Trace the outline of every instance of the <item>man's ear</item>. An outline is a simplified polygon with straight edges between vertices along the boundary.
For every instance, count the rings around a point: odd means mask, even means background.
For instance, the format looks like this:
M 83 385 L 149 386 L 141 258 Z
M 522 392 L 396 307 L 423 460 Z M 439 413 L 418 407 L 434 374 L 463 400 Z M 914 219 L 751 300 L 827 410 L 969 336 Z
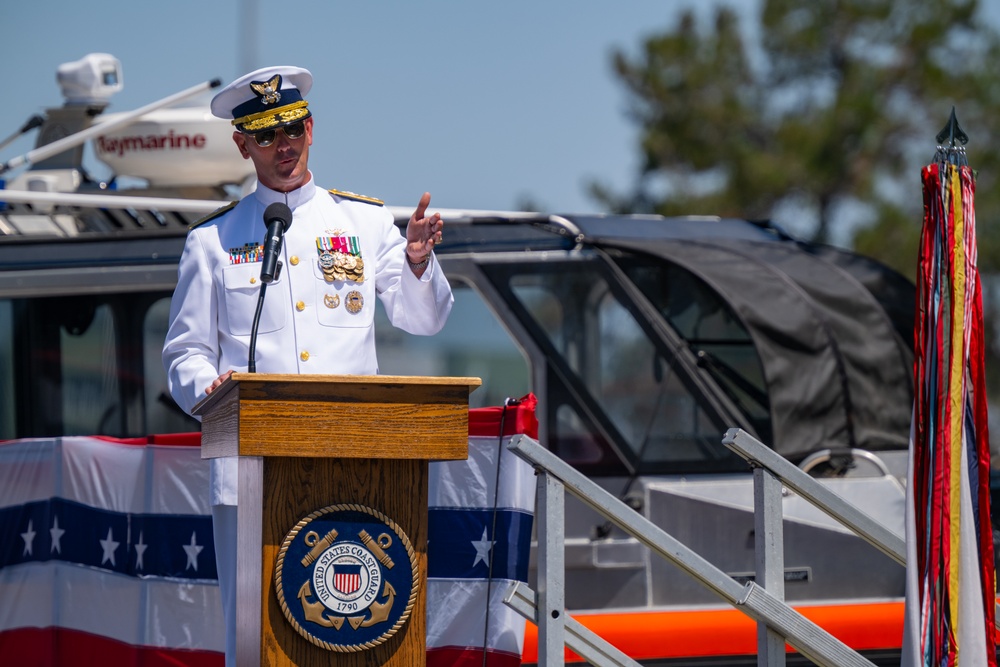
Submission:
M 234 131 L 232 137 L 244 159 L 250 159 L 250 154 L 246 147 L 246 136 L 242 133 L 238 131 Z

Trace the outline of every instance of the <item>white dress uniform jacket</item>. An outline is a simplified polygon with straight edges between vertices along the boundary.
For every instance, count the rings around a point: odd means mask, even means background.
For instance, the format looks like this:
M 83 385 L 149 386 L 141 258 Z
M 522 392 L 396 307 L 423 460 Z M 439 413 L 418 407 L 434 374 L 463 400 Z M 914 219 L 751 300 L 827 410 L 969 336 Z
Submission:
M 380 205 L 335 195 L 315 186 L 312 177 L 304 187 L 284 194 L 260 185 L 232 209 L 191 230 L 179 264 L 178 283 L 171 302 L 170 321 L 163 352 L 170 393 L 187 413 L 206 395 L 205 390 L 223 371 L 247 371 L 251 328 L 260 290 L 260 261 L 245 261 L 239 250 L 260 245 L 265 237 L 264 210 L 271 202 L 285 202 L 293 212 L 292 222 L 284 235 L 281 273 L 266 289 L 256 345 L 256 370 L 261 373 L 378 374 L 374 330 L 375 296 L 380 298 L 392 324 L 408 333 L 430 335 L 441 330 L 454 303 L 449 283 L 433 258 L 419 280 L 405 264 L 405 241 L 388 210 Z M 358 243 L 364 266 L 364 281 L 327 280 L 320 266 L 316 240 L 344 237 Z M 213 459 L 211 473 L 211 504 L 237 504 L 237 459 Z M 359 303 L 355 292 L 361 293 L 360 310 L 352 313 L 346 305 Z

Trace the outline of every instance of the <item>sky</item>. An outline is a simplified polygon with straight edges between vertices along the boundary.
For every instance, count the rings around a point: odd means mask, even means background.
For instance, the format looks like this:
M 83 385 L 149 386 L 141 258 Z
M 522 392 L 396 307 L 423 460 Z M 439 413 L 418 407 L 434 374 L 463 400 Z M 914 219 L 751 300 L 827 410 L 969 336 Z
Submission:
M 310 165 L 319 185 L 371 195 L 397 206 L 415 205 L 424 190 L 433 193 L 432 208 L 517 210 L 528 201 L 538 210 L 555 213 L 600 212 L 600 205 L 588 195 L 588 183 L 599 182 L 619 193 L 631 191 L 639 170 L 638 129 L 627 117 L 627 92 L 612 74 L 611 57 L 615 49 L 635 54 L 645 38 L 674 27 L 680 8 L 692 8 L 705 28 L 719 4 L 733 6 L 746 18 L 756 16 L 761 0 L 569 0 L 485 2 L 300 0 L 292 4 L 266 0 L 175 0 L 167 5 L 131 0 L 0 0 L 0 59 L 6 64 L 7 81 L 0 110 L 0 141 L 14 132 L 31 116 L 63 104 L 55 76 L 58 66 L 95 52 L 113 54 L 122 64 L 124 89 L 113 97 L 106 113 L 130 111 L 216 77 L 226 83 L 251 70 L 268 65 L 294 65 L 310 69 L 316 80 L 308 97 L 316 122 Z M 0 151 L 0 161 L 7 161 L 34 148 L 34 131 Z M 1000 0 L 980 0 L 984 17 L 1000 22 Z M 91 158 L 84 163 L 97 179 L 110 177 L 108 169 Z M 755 37 L 752 19 L 745 22 L 750 40 Z
M 263 0 L 176 0 L 166 5 L 132 0 L 4 0 L 0 5 L 0 55 L 10 78 L 0 111 L 0 140 L 12 134 L 31 116 L 63 103 L 56 80 L 57 66 L 95 52 L 111 54 L 121 62 L 125 88 L 113 97 L 106 113 L 130 111 L 216 77 L 226 83 L 251 70 L 271 64 L 307 67 L 316 79 L 308 100 L 317 122 L 310 165 L 318 184 L 379 197 L 391 205 L 414 205 L 423 191 L 431 191 L 435 207 L 514 210 L 528 201 L 546 212 L 573 213 L 600 211 L 587 192 L 587 183 L 597 180 L 621 191 L 630 189 L 637 171 L 637 128 L 628 120 L 626 91 L 613 77 L 610 55 L 617 49 L 635 52 L 643 38 L 675 25 L 677 7 L 692 4 L 706 21 L 715 3 L 645 0 L 614 3 L 589 0 L 538 2 L 511 0 L 503 3 L 303 0 L 292 4 Z M 2 162 L 34 149 L 34 131 L 0 151 Z M 104 165 L 88 161 L 95 176 L 107 177 Z

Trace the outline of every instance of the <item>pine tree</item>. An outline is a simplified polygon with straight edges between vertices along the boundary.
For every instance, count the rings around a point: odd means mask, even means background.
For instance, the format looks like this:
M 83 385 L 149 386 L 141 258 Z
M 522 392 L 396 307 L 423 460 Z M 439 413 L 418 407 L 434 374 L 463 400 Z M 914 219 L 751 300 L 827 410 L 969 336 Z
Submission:
M 745 35 L 754 34 L 730 7 L 717 9 L 712 27 L 700 31 L 693 13 L 683 13 L 673 28 L 644 42 L 636 56 L 620 51 L 613 55 L 613 69 L 629 93 L 629 113 L 641 129 L 641 170 L 632 193 L 620 194 L 596 182 L 590 187 L 594 197 L 611 211 L 692 214 L 769 218 L 819 242 L 844 241 L 913 277 L 922 212 L 920 167 L 933 159 L 936 136 L 955 106 L 961 126 L 970 136 L 969 161 L 979 174 L 977 193 L 981 271 L 994 273 L 1000 265 L 1000 233 L 995 222 L 1000 204 L 1000 35 L 980 14 L 977 0 L 762 0 L 758 40 L 750 44 Z
M 935 156 L 936 137 L 955 108 L 960 125 L 969 137 L 968 162 L 977 171 L 976 206 L 980 272 L 983 279 L 987 337 L 987 369 L 1000 366 L 996 331 L 1000 320 L 1000 298 L 992 289 L 1000 262 L 1000 19 L 983 15 L 978 0 L 763 0 L 753 26 L 741 25 L 740 15 L 726 6 L 716 10 L 713 25 L 702 31 L 691 11 L 681 15 L 673 28 L 645 40 L 635 56 L 620 50 L 613 55 L 613 69 L 628 93 L 630 115 L 641 129 L 641 167 L 632 193 L 616 193 L 598 182 L 591 185 L 592 196 L 609 210 L 677 215 L 700 214 L 770 220 L 816 242 L 838 242 L 882 261 L 914 279 L 923 211 L 920 169 Z M 1000 373 L 986 373 L 992 405 L 1000 401 Z

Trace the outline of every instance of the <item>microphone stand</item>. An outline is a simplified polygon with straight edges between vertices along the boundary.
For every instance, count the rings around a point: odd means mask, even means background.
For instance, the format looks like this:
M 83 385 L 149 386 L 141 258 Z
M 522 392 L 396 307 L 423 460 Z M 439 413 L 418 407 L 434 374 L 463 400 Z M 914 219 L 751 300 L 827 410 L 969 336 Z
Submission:
M 260 279 L 261 285 L 250 336 L 249 347 L 248 372 L 252 373 L 256 372 L 255 353 L 256 341 L 266 288 L 268 284 L 279 277 L 282 266 L 282 262 L 276 258 L 280 255 L 284 234 L 291 223 L 292 213 L 287 204 L 275 202 L 267 206 L 264 212 L 264 221 L 267 227 L 267 233 L 264 240 Z
M 250 337 L 248 365 L 248 373 L 256 373 L 255 351 L 258 328 L 266 290 L 268 283 L 263 281 L 259 291 L 259 295 L 253 320 Z M 282 262 L 278 261 L 275 273 L 275 279 L 279 277 L 282 266 Z
M 248 373 L 256 373 L 255 354 L 257 334 L 267 283 L 262 283 L 260 289 L 251 331 L 249 347 Z

